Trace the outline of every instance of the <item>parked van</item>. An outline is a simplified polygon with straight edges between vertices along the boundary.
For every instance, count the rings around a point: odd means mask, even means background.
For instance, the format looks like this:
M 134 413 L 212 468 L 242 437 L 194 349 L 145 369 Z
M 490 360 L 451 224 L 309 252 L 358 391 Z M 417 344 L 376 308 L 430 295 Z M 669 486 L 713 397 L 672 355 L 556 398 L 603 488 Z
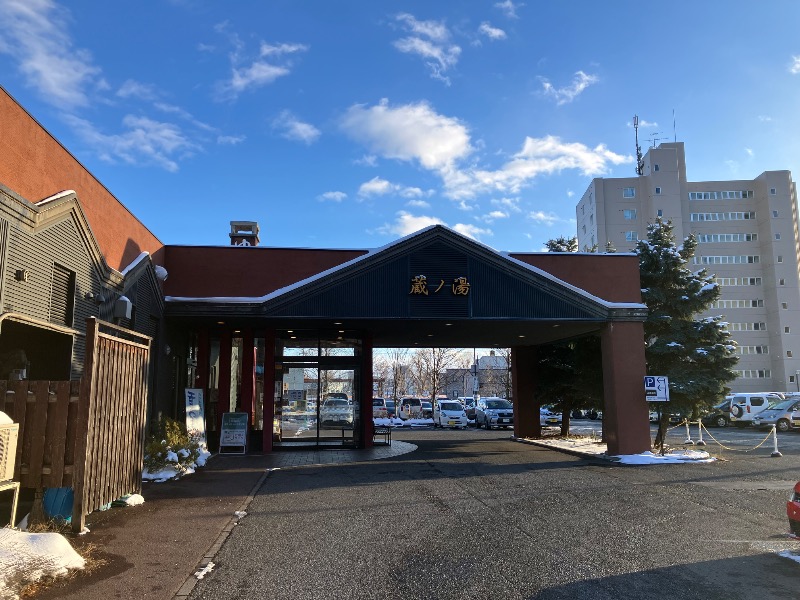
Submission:
M 780 401 L 783 399 L 782 394 L 767 392 L 769 393 L 738 393 L 733 395 L 731 399 L 730 410 L 730 422 L 738 427 L 743 427 L 752 423 L 754 417 L 763 411 L 767 409 L 771 402 Z
M 423 417 L 422 410 L 422 399 L 409 397 L 407 398 L 403 398 L 399 400 L 399 409 L 398 414 L 399 418 L 405 420 L 413 418 L 418 419 Z

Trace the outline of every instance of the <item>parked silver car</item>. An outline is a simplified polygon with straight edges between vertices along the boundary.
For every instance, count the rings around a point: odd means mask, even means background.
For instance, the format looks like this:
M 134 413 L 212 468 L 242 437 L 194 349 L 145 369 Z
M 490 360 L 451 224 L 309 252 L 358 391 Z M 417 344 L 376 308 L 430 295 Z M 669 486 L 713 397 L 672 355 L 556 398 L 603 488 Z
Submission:
M 792 428 L 792 414 L 796 411 L 800 410 L 800 399 L 796 398 L 791 398 L 786 400 L 770 403 L 768 407 L 763 411 L 755 416 L 752 421 L 754 427 L 765 428 L 775 425 L 777 431 L 784 432 Z
M 497 397 L 483 397 L 478 400 L 476 408 L 475 422 L 477 429 L 484 425 L 488 430 L 495 426 L 502 427 L 512 427 L 514 422 L 513 407 L 510 401 Z

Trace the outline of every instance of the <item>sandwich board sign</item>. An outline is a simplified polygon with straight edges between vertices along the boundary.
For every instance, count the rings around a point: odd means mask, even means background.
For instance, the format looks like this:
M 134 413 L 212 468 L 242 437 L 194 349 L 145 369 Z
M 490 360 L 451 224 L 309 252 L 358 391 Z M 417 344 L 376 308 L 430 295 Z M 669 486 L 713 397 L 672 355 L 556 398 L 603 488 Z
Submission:
M 207 447 L 205 424 L 203 389 L 185 388 L 186 420 L 187 433 L 200 444 L 203 449 Z
M 664 376 L 645 376 L 644 379 L 645 394 L 647 402 L 669 402 L 669 385 L 668 378 Z
M 247 433 L 249 417 L 248 413 L 223 413 L 219 449 L 219 454 L 246 454 Z

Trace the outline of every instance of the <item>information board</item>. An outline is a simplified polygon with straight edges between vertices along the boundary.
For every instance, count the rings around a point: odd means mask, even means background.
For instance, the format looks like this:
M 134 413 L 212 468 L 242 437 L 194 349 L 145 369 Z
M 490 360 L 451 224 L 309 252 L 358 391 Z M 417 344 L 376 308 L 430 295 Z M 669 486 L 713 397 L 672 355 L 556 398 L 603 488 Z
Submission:
M 668 378 L 664 376 L 645 376 L 644 379 L 645 394 L 647 402 L 669 402 L 669 385 Z
M 222 420 L 219 454 L 246 454 L 247 435 L 249 416 L 247 413 L 223 413 Z

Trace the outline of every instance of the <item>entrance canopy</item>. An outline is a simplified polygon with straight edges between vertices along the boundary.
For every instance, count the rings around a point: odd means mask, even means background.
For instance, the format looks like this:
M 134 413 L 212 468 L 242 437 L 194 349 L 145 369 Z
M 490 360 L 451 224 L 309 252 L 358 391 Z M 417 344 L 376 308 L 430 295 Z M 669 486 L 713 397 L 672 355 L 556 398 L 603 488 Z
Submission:
M 437 224 L 377 250 L 280 250 L 258 247 L 167 247 L 167 313 L 170 318 L 235 327 L 318 329 L 324 331 L 356 330 L 369 331 L 375 347 L 507 347 L 538 344 L 595 333 L 610 321 L 643 321 L 647 310 L 640 302 L 638 260 L 631 254 L 528 254 L 499 252 Z M 191 279 L 183 270 L 191 268 Z

